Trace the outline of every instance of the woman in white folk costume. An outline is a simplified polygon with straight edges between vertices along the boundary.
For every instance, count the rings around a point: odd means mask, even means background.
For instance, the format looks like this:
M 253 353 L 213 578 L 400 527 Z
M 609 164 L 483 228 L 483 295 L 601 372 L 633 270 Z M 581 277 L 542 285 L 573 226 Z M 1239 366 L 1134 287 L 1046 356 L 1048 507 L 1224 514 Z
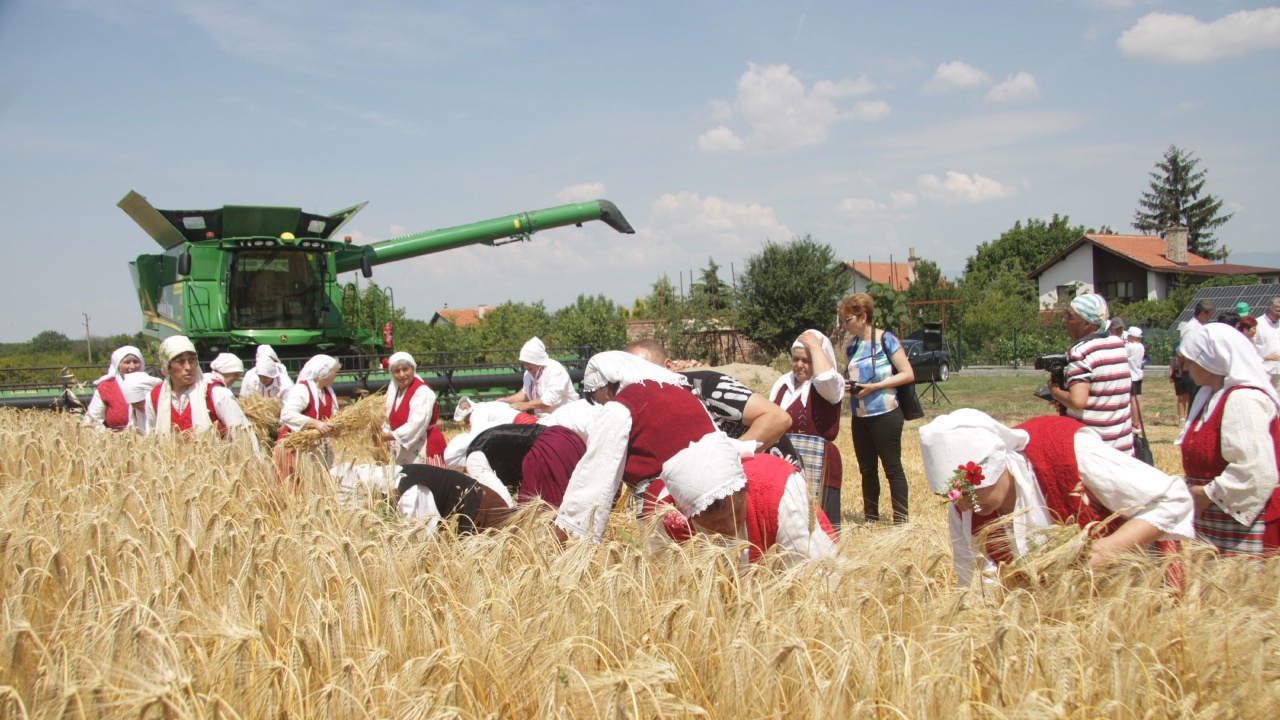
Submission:
M 327 422 L 338 409 L 338 401 L 332 386 L 340 363 L 329 355 L 316 355 L 307 362 L 299 373 L 298 380 L 285 397 L 281 409 L 279 439 L 284 439 L 290 433 L 309 429 L 318 431 L 326 439 L 316 452 L 327 468 L 333 465 L 333 450 L 327 438 L 338 434 L 338 428 Z M 291 475 L 297 461 L 295 454 L 280 449 L 276 455 L 277 472 L 282 479 Z
M 1213 544 L 1222 554 L 1273 555 L 1280 551 L 1280 400 L 1252 343 L 1235 329 L 1218 322 L 1192 329 L 1183 339 L 1179 350 L 1199 390 L 1192 404 L 1186 425 L 1176 442 L 1181 446 L 1183 468 L 1196 506 L 1196 529 L 1198 537 Z
M 841 510 L 842 461 L 840 452 L 833 442 L 839 435 L 842 401 L 844 397 L 845 379 L 837 368 L 833 347 L 828 337 L 816 330 L 810 329 L 801 334 L 791 347 L 792 371 L 781 376 L 772 387 L 769 396 L 774 403 L 786 410 L 792 421 L 790 433 L 821 439 L 823 451 L 816 468 L 821 474 L 820 506 L 838 530 Z M 812 458 L 805 458 L 807 467 Z
M 397 352 L 389 358 L 389 367 L 393 379 L 386 396 L 387 419 L 382 428 L 382 438 L 390 444 L 395 464 L 423 463 L 444 468 L 443 455 L 447 442 L 437 425 L 439 413 L 434 392 L 416 373 L 416 360 L 407 352 Z
M 693 531 L 736 538 L 747 543 L 743 560 L 755 562 L 772 549 L 780 551 L 788 563 L 830 556 L 836 552 L 836 535 L 824 512 L 812 502 L 805 476 L 785 460 L 770 454 L 751 452 L 750 445 L 729 438 L 720 431 L 703 437 L 664 463 L 660 479 L 653 481 L 646 489 L 644 507 L 646 514 L 659 514 L 666 503 L 674 504 L 678 511 L 663 515 L 662 529 L 672 540 L 685 541 Z
M 129 427 L 131 414 L 129 405 L 122 396 L 119 379 L 126 374 L 145 370 L 142 353 L 139 349 L 133 346 L 122 346 L 112 353 L 110 364 L 106 374 L 94 381 L 95 390 L 83 417 L 82 424 L 119 432 Z
M 1181 478 L 1165 474 L 1104 443 L 1099 436 L 1072 418 L 1044 415 L 1011 429 L 979 411 L 965 408 L 937 418 L 919 430 L 924 469 L 932 492 L 946 496 L 954 505 L 946 512 L 958 585 L 969 586 L 975 567 L 986 582 L 995 581 L 997 565 L 1023 555 L 1036 546 L 1037 530 L 1071 522 L 1091 530 L 1090 566 L 1101 566 L 1116 552 L 1161 542 L 1193 539 L 1191 496 Z M 991 524 L 985 547 L 979 544 L 981 531 Z
M 130 406 L 130 426 L 140 435 L 146 435 L 149 429 L 146 410 L 146 399 L 151 390 L 161 383 L 161 379 L 140 371 L 128 373 L 117 379 L 124 401 Z
M 234 354 L 228 353 L 221 353 L 209 364 L 210 370 L 209 376 L 210 382 L 215 382 L 229 389 L 245 374 L 245 368 L 242 360 Z
M 593 356 L 585 368 L 582 386 L 590 401 L 604 406 L 588 428 L 585 453 L 568 481 L 555 523 L 562 533 L 601 540 L 609 515 L 622 484 L 626 482 L 637 496 L 642 496 L 646 485 L 662 472 L 662 464 L 697 440 L 716 431 L 712 420 L 699 399 L 688 390 L 686 378 L 629 353 L 610 350 Z
M 146 409 L 149 432 L 164 434 L 179 432 L 201 434 L 213 429 L 221 435 L 242 434 L 247 436 L 256 449 L 256 440 L 251 426 L 229 389 L 220 383 L 213 382 L 201 372 L 194 345 L 186 336 L 171 336 L 160 344 L 159 353 L 164 381 L 153 388 L 148 396 Z
M 259 396 L 271 398 L 283 398 L 293 384 L 284 365 L 280 362 L 271 345 L 259 345 L 256 350 L 254 367 L 248 370 L 243 377 L 239 393 L 239 397 L 248 397 Z
M 514 395 L 498 399 L 521 412 L 531 412 L 541 418 L 564 405 L 579 398 L 567 370 L 557 361 L 549 357 L 542 341 L 535 337 L 525 343 L 520 352 L 519 359 L 525 371 L 522 390 Z

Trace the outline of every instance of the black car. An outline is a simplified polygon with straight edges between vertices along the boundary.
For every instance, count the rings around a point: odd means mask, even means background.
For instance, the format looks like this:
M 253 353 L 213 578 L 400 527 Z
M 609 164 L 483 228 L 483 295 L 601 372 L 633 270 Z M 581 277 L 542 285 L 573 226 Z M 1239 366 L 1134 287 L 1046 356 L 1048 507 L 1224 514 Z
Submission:
M 923 341 L 914 339 L 903 339 L 902 344 L 915 374 L 916 382 L 927 382 L 935 380 L 941 382 L 948 380 L 951 370 L 951 360 L 948 353 L 945 349 L 929 351 L 924 349 Z

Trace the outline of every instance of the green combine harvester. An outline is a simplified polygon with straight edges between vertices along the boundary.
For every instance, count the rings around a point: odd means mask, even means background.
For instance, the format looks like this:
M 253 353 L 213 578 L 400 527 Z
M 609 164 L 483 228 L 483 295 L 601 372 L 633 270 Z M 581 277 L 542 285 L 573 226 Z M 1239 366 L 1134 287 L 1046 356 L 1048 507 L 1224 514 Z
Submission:
M 142 255 L 129 264 L 143 317 L 143 334 L 158 341 L 177 334 L 191 338 L 204 364 L 220 352 L 231 352 L 252 363 L 257 344 L 270 344 L 294 373 L 305 359 L 320 352 L 341 358 L 344 368 L 337 389 L 349 393 L 386 386 L 380 362 L 393 350 L 390 289 L 378 307 L 365 309 L 356 283 L 339 283 L 338 274 L 357 270 L 370 279 L 374 266 L 477 244 L 495 246 L 529 239 L 537 231 L 600 220 L 622 234 L 635 232 L 613 202 L 597 200 L 533 211 L 361 245 L 337 234 L 367 203 L 326 215 L 305 212 L 297 208 L 230 205 L 210 210 L 159 210 L 132 190 L 117 204 L 162 248 L 162 253 Z M 444 354 L 417 358 L 424 378 L 437 390 L 461 392 L 519 388 L 519 364 L 514 354 L 495 350 L 482 357 Z M 86 401 L 93 388 L 75 387 L 65 379 L 44 387 L 0 388 L 0 406 L 47 407 L 59 404 L 69 390 Z M 572 361 L 583 349 L 548 349 Z

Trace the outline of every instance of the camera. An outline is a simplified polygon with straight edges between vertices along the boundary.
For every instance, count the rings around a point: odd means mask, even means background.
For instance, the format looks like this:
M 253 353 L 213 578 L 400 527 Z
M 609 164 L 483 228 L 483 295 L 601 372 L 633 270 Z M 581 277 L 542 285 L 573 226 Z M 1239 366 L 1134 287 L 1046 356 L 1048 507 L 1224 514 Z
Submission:
M 1039 370 L 1044 370 L 1048 372 L 1053 383 L 1060 387 L 1066 387 L 1065 370 L 1068 363 L 1068 357 L 1066 353 L 1049 353 L 1037 356 L 1034 360 L 1034 369 Z M 1034 396 L 1051 402 L 1055 401 L 1047 385 L 1042 385 L 1032 392 Z
M 1066 353 L 1050 353 L 1037 356 L 1034 360 L 1034 369 L 1047 371 L 1050 375 L 1051 380 L 1061 387 L 1065 387 L 1065 370 L 1069 360 Z

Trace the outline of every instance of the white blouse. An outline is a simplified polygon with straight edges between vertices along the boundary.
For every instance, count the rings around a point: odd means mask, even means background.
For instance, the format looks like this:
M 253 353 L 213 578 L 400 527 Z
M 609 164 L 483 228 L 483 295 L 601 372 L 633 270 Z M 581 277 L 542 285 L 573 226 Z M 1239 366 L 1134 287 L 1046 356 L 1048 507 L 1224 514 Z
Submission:
M 411 397 L 405 398 L 403 392 L 394 383 L 389 387 L 386 402 L 386 410 L 388 418 L 381 427 L 384 432 L 390 432 L 395 436 L 396 452 L 394 462 L 401 465 L 425 461 L 424 453 L 431 416 L 436 404 L 436 393 L 425 383 L 417 388 Z M 389 419 L 392 412 L 406 401 L 409 403 L 409 412 L 407 420 L 399 428 L 391 429 Z

